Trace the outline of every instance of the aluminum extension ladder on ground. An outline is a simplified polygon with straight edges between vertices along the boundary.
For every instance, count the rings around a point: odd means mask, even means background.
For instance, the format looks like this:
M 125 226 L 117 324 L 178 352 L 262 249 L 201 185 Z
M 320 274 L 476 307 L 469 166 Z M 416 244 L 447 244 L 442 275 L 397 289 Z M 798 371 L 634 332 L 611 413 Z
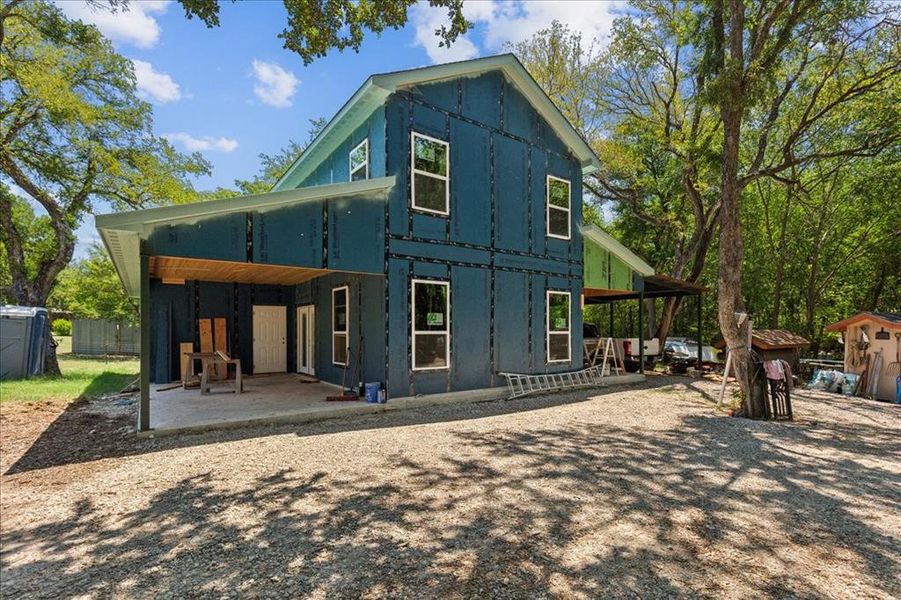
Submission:
M 604 342 L 604 351 L 602 364 L 593 366 L 579 371 L 562 373 L 546 374 L 527 374 L 501 373 L 506 379 L 509 392 L 508 400 L 534 393 L 557 391 L 599 385 L 608 369 L 609 360 L 610 370 L 620 374 L 621 369 L 617 362 L 613 338 L 608 338 L 604 340 L 598 340 L 597 347 L 594 352 L 594 360 L 596 360 L 598 351 Z
M 509 393 L 508 400 L 534 393 L 557 391 L 599 385 L 604 375 L 604 366 L 598 365 L 580 371 L 563 373 L 530 375 L 526 374 L 500 373 L 506 377 Z

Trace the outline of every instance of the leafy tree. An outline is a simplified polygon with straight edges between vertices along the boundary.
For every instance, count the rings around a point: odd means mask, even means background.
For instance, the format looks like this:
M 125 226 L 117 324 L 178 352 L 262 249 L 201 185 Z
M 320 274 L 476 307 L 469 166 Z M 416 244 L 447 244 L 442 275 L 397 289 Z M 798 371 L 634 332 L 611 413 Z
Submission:
M 740 324 L 736 314 L 747 312 L 742 282 L 744 251 L 741 211 L 744 189 L 762 177 L 789 181 L 796 169 L 827 159 L 875 155 L 901 140 L 898 91 L 901 72 L 901 46 L 895 16 L 897 8 L 879 2 L 799 0 L 762 1 L 716 0 L 699 9 L 703 25 L 695 46 L 703 58 L 701 69 L 709 83 L 708 102 L 719 110 L 723 135 L 719 192 L 720 214 L 720 237 L 718 251 L 718 317 L 721 331 L 733 356 L 744 397 L 744 413 L 755 418 L 762 415 L 762 399 L 751 392 L 750 353 L 747 343 L 748 320 Z
M 282 0 L 288 16 L 287 25 L 278 36 L 283 42 L 284 47 L 300 55 L 306 65 L 325 55 L 332 49 L 344 50 L 348 48 L 358 52 L 367 31 L 378 35 L 387 29 L 400 29 L 408 22 L 408 10 L 419 0 Z M 430 6 L 447 8 L 448 24 L 442 24 L 435 32 L 441 39 L 439 45 L 448 46 L 471 27 L 462 12 L 463 0 L 429 0 Z M 188 19 L 197 18 L 210 28 L 219 26 L 220 0 L 179 0 Z M 98 9 L 105 8 L 114 11 L 126 9 L 130 0 L 89 0 Z
M 177 153 L 165 140 L 153 135 L 151 106 L 137 97 L 131 62 L 117 54 L 94 27 L 67 20 L 55 5 L 34 1 L 5 3 L 0 9 L 0 90 L 4 101 L 0 107 L 0 172 L 4 186 L 0 198 L 0 233 L 9 275 L 9 294 L 18 304 L 45 305 L 60 272 L 71 260 L 75 246 L 74 230 L 97 202 L 106 202 L 119 209 L 195 200 L 188 176 L 210 172 L 208 164 L 197 154 L 187 156 Z M 17 221 L 13 190 L 26 196 L 46 213 L 48 220 L 33 221 L 48 224 L 53 236 L 45 243 L 34 245 L 27 220 Z M 59 373 L 54 348 L 49 348 L 47 371 Z
M 295 161 L 303 151 L 323 129 L 328 122 L 323 118 L 311 119 L 308 139 L 305 143 L 300 144 L 290 139 L 288 145 L 275 154 L 269 155 L 262 152 L 259 156 L 261 164 L 260 172 L 249 180 L 235 180 L 235 184 L 241 194 L 256 194 L 268 192 Z
M 138 313 L 137 303 L 126 295 L 114 266 L 104 248 L 99 245 L 92 245 L 86 258 L 76 261 L 60 273 L 57 284 L 54 288 L 49 300 L 51 306 L 71 312 L 76 318 L 106 318 L 136 322 Z

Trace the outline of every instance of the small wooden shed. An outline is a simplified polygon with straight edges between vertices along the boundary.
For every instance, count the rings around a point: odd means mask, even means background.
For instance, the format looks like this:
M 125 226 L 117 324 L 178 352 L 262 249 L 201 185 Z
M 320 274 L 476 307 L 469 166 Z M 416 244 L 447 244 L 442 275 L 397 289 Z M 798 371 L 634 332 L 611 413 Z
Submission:
M 782 359 L 789 363 L 793 371 L 797 372 L 799 366 L 801 349 L 809 347 L 810 342 L 801 336 L 790 331 L 779 329 L 754 329 L 752 333 L 752 348 L 760 355 L 763 360 L 771 360 Z M 713 344 L 718 349 L 724 349 L 727 345 L 722 339 Z
M 869 356 L 871 365 L 877 352 L 881 358 L 881 366 L 879 370 L 875 396 L 879 400 L 893 401 L 896 396 L 896 376 L 888 372 L 887 366 L 896 360 L 901 346 L 901 314 L 882 312 L 863 312 L 829 325 L 824 330 L 842 333 L 844 342 L 844 371 L 861 374 L 866 367 L 866 357 Z M 861 352 L 858 342 L 862 339 L 862 333 L 866 336 L 866 348 Z

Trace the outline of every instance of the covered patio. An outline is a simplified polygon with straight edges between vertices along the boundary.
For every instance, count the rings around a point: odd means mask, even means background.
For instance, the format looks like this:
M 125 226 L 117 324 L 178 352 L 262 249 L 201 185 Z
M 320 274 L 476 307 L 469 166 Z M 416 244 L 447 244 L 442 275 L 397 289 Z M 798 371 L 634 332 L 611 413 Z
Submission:
M 244 392 L 238 395 L 232 392 L 232 382 L 215 382 L 210 394 L 201 395 L 197 388 L 174 387 L 170 384 L 152 386 L 150 396 L 150 427 L 157 432 L 172 432 L 198 430 L 226 425 L 232 426 L 243 425 L 255 422 L 275 422 L 280 419 L 313 420 L 320 418 L 330 418 L 346 411 L 358 411 L 373 406 L 361 401 L 326 402 L 325 397 L 340 394 L 341 387 L 325 382 L 313 382 L 307 377 L 291 373 L 248 376 L 244 380 Z

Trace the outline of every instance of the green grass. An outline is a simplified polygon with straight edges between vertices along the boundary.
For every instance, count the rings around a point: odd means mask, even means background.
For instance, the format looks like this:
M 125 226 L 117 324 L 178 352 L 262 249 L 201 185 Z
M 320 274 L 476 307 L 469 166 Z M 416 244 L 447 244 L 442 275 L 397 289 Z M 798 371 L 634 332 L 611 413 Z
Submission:
M 74 357 L 70 355 L 60 354 L 59 360 L 62 377 L 45 376 L 27 380 L 0 382 L 0 398 L 1 402 L 34 401 L 72 401 L 82 397 L 92 398 L 120 391 L 137 377 L 139 370 L 139 360 L 135 358 Z

